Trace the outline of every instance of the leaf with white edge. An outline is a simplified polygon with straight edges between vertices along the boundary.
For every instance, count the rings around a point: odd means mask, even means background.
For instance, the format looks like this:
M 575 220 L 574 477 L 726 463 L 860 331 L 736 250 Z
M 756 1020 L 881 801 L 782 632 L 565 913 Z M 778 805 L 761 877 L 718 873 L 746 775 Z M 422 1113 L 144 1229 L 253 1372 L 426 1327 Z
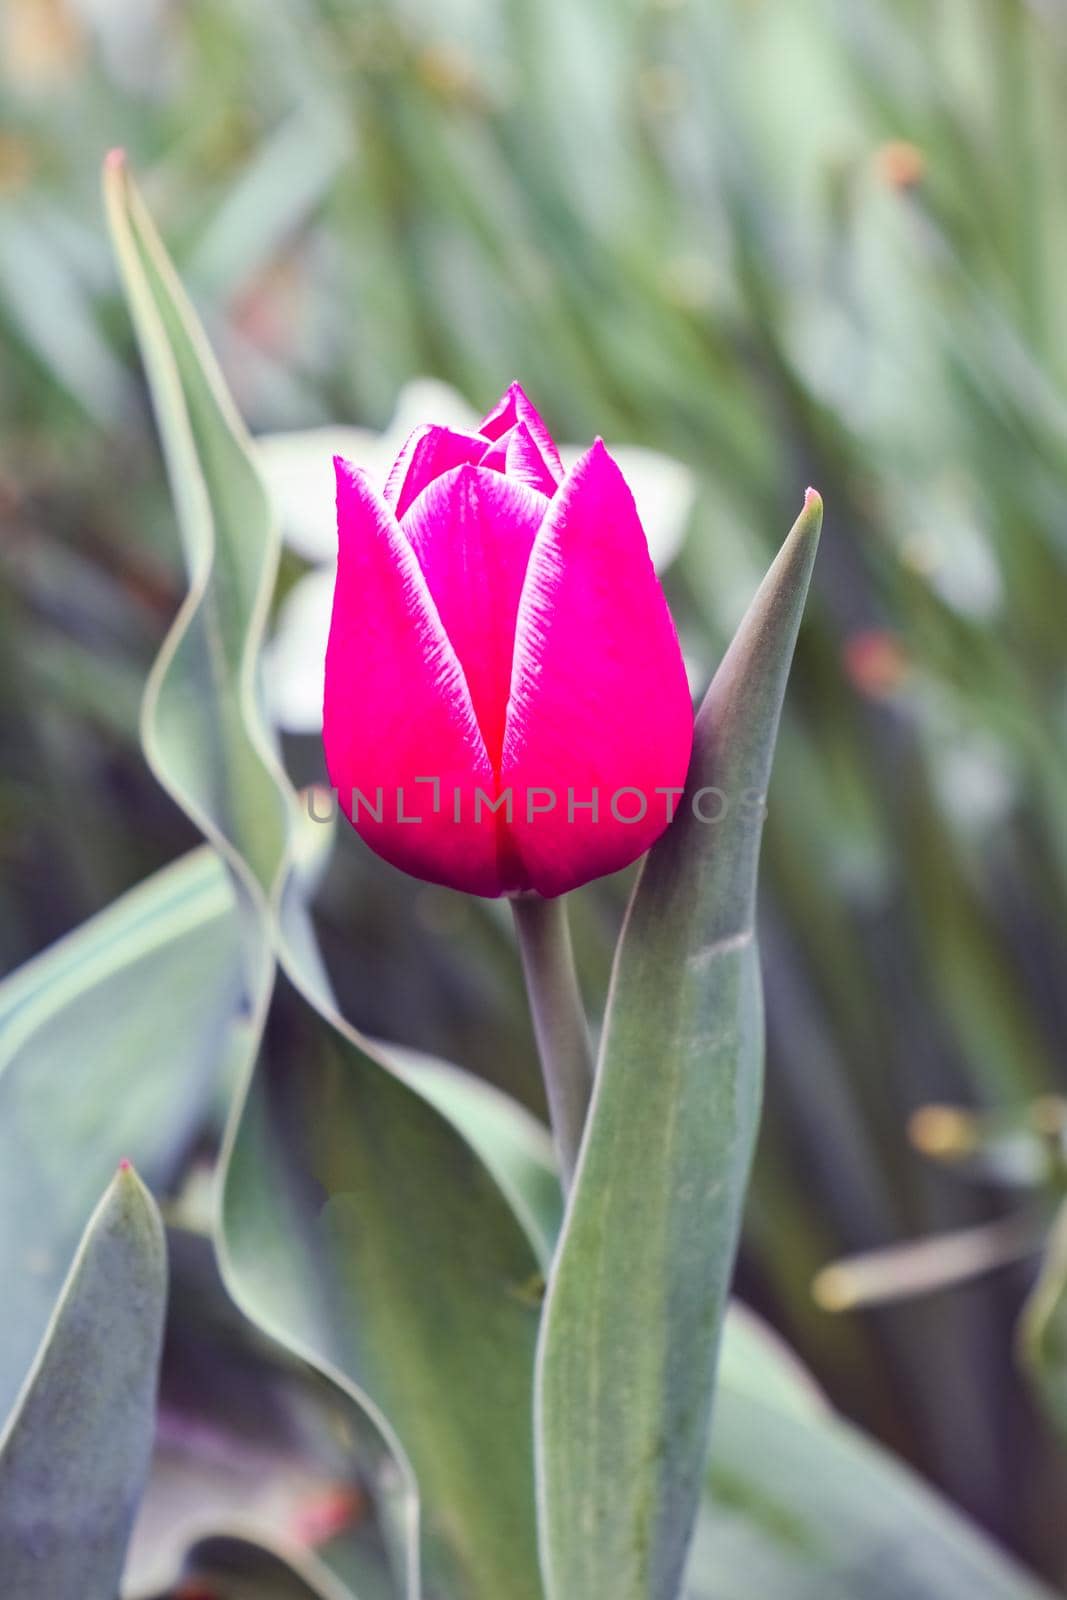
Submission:
M 436 1600 L 538 1600 L 530 1405 L 537 1308 L 527 1286 L 537 1277 L 538 1260 L 523 1227 L 473 1147 L 382 1051 L 348 1027 L 333 1007 L 294 874 L 293 796 L 272 747 L 257 693 L 257 670 L 278 537 L 245 433 L 165 251 L 120 159 L 110 161 L 105 180 L 110 220 L 156 406 L 186 547 L 191 589 L 154 668 L 145 705 L 144 741 L 156 773 L 230 866 L 246 937 L 249 1053 L 224 1152 L 220 1260 L 230 1294 L 259 1326 L 332 1379 L 378 1429 L 379 1491 L 393 1483 L 395 1547 L 407 1595 L 420 1594 L 420 1559 Z M 265 1029 L 265 1043 L 255 1072 L 253 1054 Z
M 171 1226 L 167 1233 L 171 1285 L 152 1466 L 129 1549 L 124 1580 L 125 1600 L 157 1593 L 176 1584 L 191 1545 L 206 1535 L 239 1532 L 245 1539 L 277 1549 L 315 1546 L 333 1575 L 363 1600 L 396 1600 L 374 1496 L 370 1493 L 350 1423 L 353 1410 L 321 1375 L 267 1339 L 233 1304 L 220 1279 L 211 1238 L 192 1228 Z
M 649 853 L 635 887 L 616 956 L 592 1105 L 541 1325 L 536 1403 L 540 1545 L 549 1600 L 676 1600 L 704 1475 L 716 1359 L 756 1131 L 762 1083 L 762 1003 L 754 927 L 756 878 L 765 796 L 783 696 L 821 527 L 821 501 L 812 491 L 738 630 L 698 714 L 690 774 L 673 823 Z
M 115 1600 L 129 1535 L 148 1469 L 166 1293 L 166 1259 L 162 1223 L 150 1195 L 131 1168 L 123 1166 L 113 1180 L 90 1221 L 35 1362 L 0 1440 L 0 1571 L 9 1600 Z
M 383 1069 L 339 1016 L 322 1013 L 286 975 L 280 974 L 257 1070 L 229 1156 L 224 1196 L 222 1258 L 227 1284 L 264 1330 L 350 1388 L 376 1422 L 404 1476 L 418 1484 L 407 1535 L 418 1533 L 429 1593 L 469 1600 L 535 1600 L 539 1593 L 535 1539 L 530 1398 L 539 1306 L 539 1263 L 529 1238 L 485 1165 L 446 1119 L 399 1074 Z
M 151 391 L 185 553 L 190 588 L 149 675 L 142 712 L 142 742 L 153 773 L 234 867 L 239 859 L 255 886 L 268 895 L 282 870 L 288 839 L 289 814 L 279 763 L 260 711 L 257 657 L 277 571 L 278 543 L 266 494 L 252 459 L 250 442 L 201 329 L 119 152 L 113 152 L 105 166 L 104 190 L 109 223 Z
M 153 1189 L 171 1183 L 191 1142 L 209 1113 L 223 1070 L 227 1029 L 242 999 L 240 940 L 231 885 L 215 853 L 202 847 L 156 874 L 0 983 L 0 1280 L 5 1284 L 5 1310 L 0 1322 L 0 1416 L 6 1414 L 34 1356 L 90 1210 L 123 1155 L 130 1157 Z

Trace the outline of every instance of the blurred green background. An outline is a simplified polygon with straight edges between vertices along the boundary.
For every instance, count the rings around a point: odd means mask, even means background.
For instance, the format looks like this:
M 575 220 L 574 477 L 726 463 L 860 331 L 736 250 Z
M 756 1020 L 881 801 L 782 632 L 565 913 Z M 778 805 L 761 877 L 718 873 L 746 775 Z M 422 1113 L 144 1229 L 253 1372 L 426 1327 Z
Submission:
M 100 159 L 125 145 L 254 433 L 343 422 L 383 428 L 405 381 L 426 374 L 449 381 L 480 409 L 519 376 L 561 439 L 632 442 L 673 454 L 696 473 L 698 501 L 667 587 L 696 678 L 705 680 L 810 482 L 824 493 L 828 519 L 770 796 L 761 920 L 768 1007 L 768 1097 L 738 1288 L 788 1336 L 834 1399 L 1046 1574 L 1066 1578 L 1065 1379 L 1050 1344 L 1035 1375 L 1016 1330 L 1064 1178 L 1061 1103 L 1067 1061 L 1067 6 L 1054 0 L 432 0 L 182 0 L 5 0 L 0 13 L 0 966 L 8 971 L 197 839 L 146 771 L 136 736 L 141 683 L 183 592 L 172 511 L 98 201 Z M 321 933 L 339 992 L 360 1027 L 462 1061 L 537 1107 L 541 1088 L 504 909 L 402 879 L 345 834 L 320 901 Z M 921 1274 L 928 1292 L 833 1315 L 811 1293 L 814 1276 L 836 1258 L 965 1228 L 977 1232 L 868 1266 L 862 1282 L 879 1299 Z M 582 890 L 573 909 L 588 1000 L 601 1004 L 626 878 Z M 301 782 L 324 774 L 316 739 L 288 737 L 286 759 Z M 859 1279 L 823 1278 L 822 1300 L 849 1300 Z M 913 1115 L 933 1102 L 981 1113 L 974 1119 Z M 281 590 L 304 569 L 290 552 Z

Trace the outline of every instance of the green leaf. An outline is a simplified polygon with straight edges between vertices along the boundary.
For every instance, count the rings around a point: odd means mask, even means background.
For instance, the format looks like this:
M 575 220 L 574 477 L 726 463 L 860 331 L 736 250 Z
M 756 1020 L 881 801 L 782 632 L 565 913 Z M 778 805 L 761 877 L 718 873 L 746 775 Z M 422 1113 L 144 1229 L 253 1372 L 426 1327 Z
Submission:
M 149 1194 L 130 1167 L 116 1175 L 91 1219 L 33 1367 L 0 1442 L 0 1562 L 5 1594 L 16 1600 L 115 1600 L 128 1538 L 148 1468 L 166 1290 L 166 1259 L 161 1220 Z
M 527 1109 L 495 1086 L 453 1065 L 418 1052 L 384 1044 L 380 1046 L 400 1070 L 404 1071 L 427 1099 L 461 1131 L 486 1164 L 524 1228 L 543 1268 L 547 1270 L 561 1226 L 562 1206 L 559 1174 L 551 1134 Z
M 0 1279 L 5 1285 L 5 1314 L 0 1320 L 0 1416 L 9 1410 L 44 1330 L 89 1212 L 121 1158 L 128 1154 L 154 1189 L 170 1183 L 217 1090 L 228 1024 L 241 1000 L 241 953 L 232 892 L 215 853 L 202 847 L 151 878 L 0 983 Z
M 616 957 L 595 1089 L 576 1179 L 546 1302 L 539 1357 L 536 1409 L 542 1560 L 549 1600 L 675 1600 L 704 1473 L 718 1337 L 729 1286 L 758 1117 L 762 1071 L 762 1008 L 753 916 L 762 813 L 781 704 L 818 541 L 822 503 L 811 494 L 723 660 L 698 716 L 689 779 L 674 822 L 650 853 L 636 885 Z M 699 821 L 693 805 L 722 818 L 714 824 Z
M 1052 1600 L 1048 1590 L 1006 1558 L 992 1543 L 905 1467 L 834 1414 L 789 1351 L 749 1313 L 731 1312 L 726 1321 L 706 1491 L 690 1559 L 683 1600 L 855 1600 L 855 1596 L 941 1600 Z
M 257 657 L 276 576 L 278 545 L 267 497 L 251 457 L 249 441 L 206 340 L 118 151 L 106 163 L 104 189 L 110 228 L 152 395 L 184 548 L 190 588 L 149 675 L 142 712 L 142 743 L 156 777 L 236 869 L 268 894 L 284 863 L 288 835 L 288 806 L 278 759 L 260 711 Z
M 256 675 L 278 540 L 244 431 L 157 235 L 120 161 L 112 161 L 105 180 L 111 224 L 162 431 L 190 571 L 190 592 L 152 673 L 144 714 L 144 742 L 157 775 L 228 861 L 246 934 L 249 1055 L 226 1146 L 220 1260 L 228 1288 L 248 1315 L 280 1342 L 316 1366 L 362 1406 L 377 1434 L 382 1477 L 394 1482 L 393 1540 L 407 1593 L 418 1593 L 420 1559 L 434 1593 L 450 1600 L 538 1600 L 530 1403 L 536 1326 L 537 1257 L 526 1232 L 471 1143 L 418 1090 L 418 1080 L 346 1025 L 333 1006 L 303 904 L 292 794 L 272 748 L 256 692 Z
M 211 1238 L 192 1228 L 171 1226 L 167 1238 L 171 1284 L 165 1350 L 160 1379 L 156 1451 L 126 1563 L 124 1594 L 134 1598 L 171 1588 L 186 1565 L 189 1544 L 207 1534 L 239 1532 L 244 1539 L 279 1550 L 314 1540 L 332 1575 L 361 1600 L 397 1600 L 380 1528 L 351 1425 L 352 1406 L 339 1399 L 334 1384 L 263 1336 L 235 1307 L 220 1279 Z
M 423 1509 L 423 1543 L 434 1590 L 463 1596 L 536 1595 L 530 1391 L 538 1312 L 537 1261 L 525 1234 L 482 1163 L 429 1104 L 371 1061 L 337 1019 L 329 1023 L 281 978 L 256 1078 L 233 1150 L 225 1194 L 225 1266 L 245 1305 L 268 1332 L 330 1371 L 355 1383 L 401 1465 L 415 1471 Z

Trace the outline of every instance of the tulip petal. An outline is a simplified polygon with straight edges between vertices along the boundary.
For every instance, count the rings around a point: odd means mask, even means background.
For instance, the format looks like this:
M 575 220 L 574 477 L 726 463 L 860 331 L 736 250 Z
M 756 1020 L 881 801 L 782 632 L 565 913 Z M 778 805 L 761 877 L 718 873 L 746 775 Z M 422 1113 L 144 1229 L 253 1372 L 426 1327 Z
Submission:
M 460 465 L 479 461 L 485 453 L 486 444 L 483 438 L 435 425 L 428 425 L 417 429 L 409 436 L 389 473 L 384 490 L 384 498 L 394 509 L 395 516 L 400 520 L 420 493 L 441 474 Z
M 400 525 L 417 557 L 442 624 L 462 669 L 489 757 L 495 768 L 500 760 L 511 680 L 517 614 L 531 548 L 548 506 L 544 496 L 487 468 L 466 465 L 440 475 L 418 498 Z
M 488 447 L 479 464 L 505 474 L 511 479 L 522 483 L 548 497 L 553 497 L 559 485 L 546 464 L 543 456 L 525 423 L 520 422 Z
M 471 800 L 476 786 L 493 793 L 494 775 L 476 719 L 464 675 L 442 623 L 415 554 L 390 509 L 363 474 L 337 458 L 339 563 L 326 663 L 324 739 L 328 770 L 342 809 L 369 845 L 386 859 L 414 875 L 482 895 L 498 895 L 504 887 L 497 864 L 497 824 L 491 812 L 475 822 Z M 466 797 L 459 824 L 454 819 L 453 795 Z
M 518 423 L 524 423 L 531 437 L 538 447 L 549 474 L 557 485 L 563 476 L 563 469 L 558 450 L 548 428 L 520 385 L 516 382 L 510 385 L 498 403 L 481 422 L 479 431 L 487 439 L 495 441 L 505 435 Z
M 670 816 L 671 790 L 682 790 L 691 748 L 694 717 L 676 631 L 654 572 L 632 496 L 617 466 L 599 440 L 573 468 L 548 509 L 531 553 L 517 619 L 515 654 L 500 781 L 514 793 L 512 840 L 534 889 L 551 896 L 633 861 L 660 834 Z M 597 811 L 583 807 L 596 793 Z

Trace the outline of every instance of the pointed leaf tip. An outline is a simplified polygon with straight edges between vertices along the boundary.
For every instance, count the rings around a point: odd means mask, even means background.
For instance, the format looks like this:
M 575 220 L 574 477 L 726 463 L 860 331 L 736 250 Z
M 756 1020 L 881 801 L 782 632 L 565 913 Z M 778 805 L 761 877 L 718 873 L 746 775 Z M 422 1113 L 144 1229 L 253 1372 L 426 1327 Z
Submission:
M 124 170 L 126 166 L 126 153 L 123 147 L 115 147 L 109 151 L 105 157 L 104 166 L 106 171 L 115 172 Z
M 0 1440 L 0 1561 L 5 1593 L 26 1600 L 56 1600 L 60 1596 L 117 1594 L 129 1534 L 149 1467 L 166 1289 L 166 1262 L 162 1220 L 149 1195 L 132 1172 L 127 1180 L 119 1176 L 105 1193 L 89 1221 L 40 1348 Z

